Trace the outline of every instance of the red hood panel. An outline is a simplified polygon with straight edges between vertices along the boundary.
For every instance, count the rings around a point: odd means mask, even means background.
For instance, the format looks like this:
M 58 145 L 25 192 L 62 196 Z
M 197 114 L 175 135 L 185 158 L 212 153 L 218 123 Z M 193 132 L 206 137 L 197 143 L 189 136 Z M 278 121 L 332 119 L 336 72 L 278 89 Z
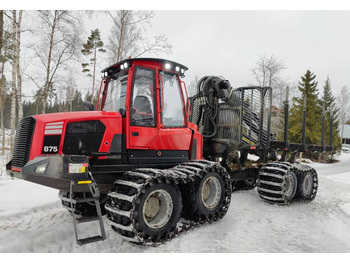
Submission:
M 47 114 L 35 115 L 34 118 L 38 121 L 46 123 L 54 122 L 59 121 L 63 121 L 67 120 L 71 122 L 78 121 L 94 119 L 109 118 L 121 118 L 121 117 L 120 113 L 116 112 L 94 111 L 78 111 L 76 112 L 71 112 L 55 113 Z
M 67 124 L 71 122 L 83 121 L 98 120 L 102 122 L 106 127 L 105 131 L 101 145 L 99 151 L 102 152 L 108 152 L 114 136 L 116 134 L 122 134 L 122 118 L 120 113 L 116 112 L 94 111 L 80 111 L 76 112 L 70 112 L 56 113 L 37 115 L 33 116 L 36 120 L 35 129 L 33 137 L 30 155 L 29 159 L 31 160 L 40 155 L 42 155 L 42 152 L 44 137 L 50 135 L 61 135 L 59 150 L 58 154 L 62 154 L 62 149 L 64 141 L 65 136 L 65 132 Z M 47 132 L 47 123 L 51 132 Z M 52 132 L 54 128 L 56 128 L 56 132 Z

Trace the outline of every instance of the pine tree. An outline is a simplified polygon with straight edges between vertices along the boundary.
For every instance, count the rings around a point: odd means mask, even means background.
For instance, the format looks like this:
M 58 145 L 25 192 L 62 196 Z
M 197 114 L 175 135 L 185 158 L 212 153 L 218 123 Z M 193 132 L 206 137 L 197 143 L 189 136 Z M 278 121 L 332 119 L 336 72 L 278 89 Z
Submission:
M 92 104 L 94 100 L 95 80 L 96 65 L 97 59 L 97 52 L 107 52 L 105 51 L 107 50 L 103 49 L 104 44 L 101 38 L 99 29 L 96 29 L 91 31 L 91 35 L 89 36 L 86 44 L 83 44 L 84 49 L 80 50 L 85 56 L 94 55 L 90 59 L 90 63 L 84 63 L 82 64 L 83 70 L 83 72 L 87 73 L 88 76 L 92 77 L 92 91 L 91 102 Z M 93 66 L 93 70 L 92 75 L 91 75 L 89 67 Z
M 323 87 L 323 94 L 322 99 L 324 104 L 325 114 L 325 145 L 329 144 L 330 132 L 330 121 L 331 115 L 332 113 L 333 123 L 333 128 L 332 132 L 333 144 L 336 150 L 340 150 L 341 144 L 341 140 L 339 136 L 339 120 L 337 120 L 339 117 L 339 110 L 336 106 L 335 100 L 336 102 L 336 100 L 332 93 L 331 88 L 331 82 L 329 78 L 328 76 Z M 330 153 L 330 158 L 332 159 L 335 152 Z
M 301 77 L 301 81 L 299 82 L 298 89 L 300 93 L 300 97 L 293 98 L 293 105 L 291 109 L 289 127 L 290 125 L 290 141 L 294 143 L 301 143 L 302 139 L 302 127 L 303 105 L 304 97 L 306 97 L 306 144 L 319 144 L 321 135 L 321 114 L 322 110 L 318 96 L 317 82 L 315 80 L 316 76 L 308 70 L 307 71 L 304 76 Z

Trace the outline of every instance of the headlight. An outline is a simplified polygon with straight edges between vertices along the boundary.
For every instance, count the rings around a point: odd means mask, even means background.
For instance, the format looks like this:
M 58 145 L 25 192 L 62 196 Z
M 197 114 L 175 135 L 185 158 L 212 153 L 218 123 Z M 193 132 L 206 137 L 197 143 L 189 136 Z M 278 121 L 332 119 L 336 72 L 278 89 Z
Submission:
M 38 165 L 35 170 L 35 173 L 42 174 L 44 174 L 46 170 L 47 166 L 47 163 L 43 163 L 39 165 Z
M 165 69 L 169 70 L 171 67 L 172 66 L 168 63 L 165 64 Z

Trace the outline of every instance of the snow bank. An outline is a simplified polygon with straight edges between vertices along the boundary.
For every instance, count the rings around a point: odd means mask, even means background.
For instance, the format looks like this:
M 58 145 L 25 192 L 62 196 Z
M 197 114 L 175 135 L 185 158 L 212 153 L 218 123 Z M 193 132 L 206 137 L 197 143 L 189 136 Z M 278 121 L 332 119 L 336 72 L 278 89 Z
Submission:
M 0 183 L 0 219 L 5 218 L 16 213 L 19 217 L 20 214 L 31 212 L 35 212 L 43 208 L 51 206 L 59 206 L 58 190 L 53 189 L 46 187 L 22 180 L 2 180 Z

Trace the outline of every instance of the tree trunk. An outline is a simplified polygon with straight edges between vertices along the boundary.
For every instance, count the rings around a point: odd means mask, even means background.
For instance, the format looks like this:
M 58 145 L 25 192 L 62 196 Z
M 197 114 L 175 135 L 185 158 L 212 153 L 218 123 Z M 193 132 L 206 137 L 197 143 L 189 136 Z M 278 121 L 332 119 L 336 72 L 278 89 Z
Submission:
M 46 73 L 46 79 L 45 86 L 43 94 L 42 113 L 43 114 L 45 114 L 46 110 L 46 106 L 48 98 L 48 95 L 50 87 L 50 77 L 51 65 L 51 61 L 53 45 L 54 37 L 56 26 L 57 21 L 58 17 L 58 12 L 60 12 L 56 10 L 54 14 L 53 24 L 52 25 L 50 37 L 49 51 L 48 55 Z
M 3 111 L 4 105 L 3 107 L 4 101 L 3 102 L 4 92 L 3 82 L 4 72 L 4 60 L 2 56 L 3 36 L 3 10 L 0 10 L 0 56 L 1 68 L 0 87 L 0 130 L 2 134 L 1 153 L 3 155 L 4 155 L 5 145 L 4 126 L 3 115 Z
M 22 120 L 23 118 L 23 113 L 22 94 L 22 81 L 20 69 L 20 55 L 21 35 L 21 31 L 20 33 L 21 28 L 22 16 L 23 11 L 21 10 L 20 9 L 17 24 L 17 28 L 16 32 L 17 38 L 16 47 L 16 56 L 17 84 L 17 92 L 18 112 L 18 121 Z
M 0 115 L 1 113 L 0 119 L 1 117 L 0 121 L 2 136 L 2 147 L 1 154 L 4 155 L 5 153 L 5 136 L 4 119 L 4 106 L 2 102 L 1 104 L 0 111 L 1 109 Z M 1 101 L 1 97 L 0 99 Z
M 94 100 L 94 96 L 95 84 L 95 80 L 96 64 L 96 54 L 97 48 L 95 45 L 94 52 L 94 63 L 93 76 L 93 80 L 92 93 L 91 100 L 91 104 L 93 104 Z
M 12 52 L 13 56 L 12 61 L 12 80 L 11 101 L 11 132 L 10 149 L 10 153 L 12 156 L 12 153 L 14 145 L 14 139 L 16 124 L 16 74 L 17 76 L 16 67 L 16 23 L 17 19 L 16 14 L 16 10 L 13 10 L 12 33 Z
M 1 54 L 3 43 L 3 10 L 0 10 L 0 56 L 1 58 Z
M 127 10 L 121 10 L 121 17 L 120 36 L 118 45 L 117 58 L 117 63 L 121 61 L 122 59 L 122 53 L 124 41 L 124 34 L 125 26 L 126 21 L 125 20 L 127 16 L 128 12 Z
M 5 99 L 2 98 L 5 98 L 4 76 L 4 68 L 5 60 L 3 57 L 1 62 L 2 66 L 1 69 L 0 88 L 0 129 L 2 133 L 1 135 L 2 137 L 2 142 L 1 146 L 2 150 L 1 149 L 1 154 L 4 155 L 5 151 L 5 135 L 4 116 L 4 107 Z

